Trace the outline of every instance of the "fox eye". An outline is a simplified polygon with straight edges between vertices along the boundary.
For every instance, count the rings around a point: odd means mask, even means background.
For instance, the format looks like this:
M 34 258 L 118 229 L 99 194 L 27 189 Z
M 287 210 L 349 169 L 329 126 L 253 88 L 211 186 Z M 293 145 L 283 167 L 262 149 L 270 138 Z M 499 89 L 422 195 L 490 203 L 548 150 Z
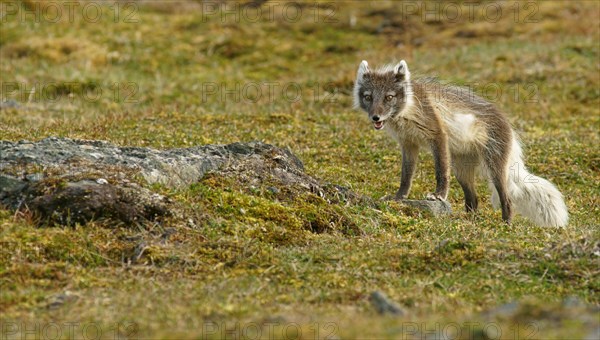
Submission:
M 364 100 L 368 102 L 370 102 L 372 100 L 372 96 L 370 95 L 364 95 Z
M 390 95 L 388 95 L 385 97 L 386 101 L 390 101 L 396 96 Z

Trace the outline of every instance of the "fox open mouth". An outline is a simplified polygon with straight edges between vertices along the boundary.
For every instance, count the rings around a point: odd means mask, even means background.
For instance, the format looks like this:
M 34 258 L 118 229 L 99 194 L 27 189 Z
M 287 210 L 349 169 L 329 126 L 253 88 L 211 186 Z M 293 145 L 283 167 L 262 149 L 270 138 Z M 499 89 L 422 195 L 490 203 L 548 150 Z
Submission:
M 379 130 L 383 128 L 385 124 L 385 121 L 376 121 L 378 122 L 373 122 L 373 125 L 376 130 Z

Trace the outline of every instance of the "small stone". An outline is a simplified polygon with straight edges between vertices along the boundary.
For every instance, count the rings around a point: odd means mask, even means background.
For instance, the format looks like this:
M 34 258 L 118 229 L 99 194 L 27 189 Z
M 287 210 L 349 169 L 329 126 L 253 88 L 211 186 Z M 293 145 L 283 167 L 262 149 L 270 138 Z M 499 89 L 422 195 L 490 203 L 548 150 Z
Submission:
M 377 312 L 382 315 L 390 314 L 393 315 L 405 315 L 406 313 L 402 308 L 392 301 L 383 293 L 379 291 L 374 291 L 376 292 L 371 293 L 370 298 L 371 303 Z
M 436 251 L 438 251 L 445 247 L 449 242 L 449 239 L 443 239 L 443 240 L 439 242 L 437 246 L 435 248 Z
M 141 258 L 145 251 L 148 247 L 147 243 L 145 241 L 141 241 L 143 242 L 138 243 L 134 249 L 133 252 L 132 256 L 130 258 L 130 263 L 132 264 L 136 264 L 140 258 Z
M 404 204 L 411 207 L 417 208 L 417 209 L 429 212 L 435 216 L 439 216 L 453 213 L 452 212 L 452 209 L 450 204 L 446 201 L 434 200 L 436 201 L 430 200 L 399 200 Z
M 64 304 L 73 302 L 79 299 L 79 296 L 69 291 L 66 291 L 63 293 L 55 295 L 50 298 L 48 303 L 47 306 L 48 309 L 53 310 L 57 309 L 63 306 Z
M 12 99 L 11 99 L 4 101 L 0 102 L 0 110 L 10 108 L 19 108 L 21 105 L 16 101 Z
M 585 338 L 585 340 L 596 340 L 600 339 L 600 327 L 596 327 L 593 331 L 589 332 L 589 333 Z
M 108 183 L 108 181 L 107 180 L 103 178 L 100 178 L 96 180 L 96 184 L 97 183 L 101 185 L 109 184 Z
M 514 301 L 507 303 L 496 307 L 496 308 L 492 309 L 485 313 L 483 314 L 490 318 L 508 318 L 515 314 L 519 309 L 520 307 L 519 303 L 515 301 Z
M 25 176 L 26 180 L 32 182 L 36 182 L 41 181 L 44 177 L 45 176 L 41 173 L 34 173 L 32 174 L 28 174 Z
M 175 234 L 176 233 L 176 229 L 174 228 L 166 228 L 161 236 L 161 241 L 162 239 L 163 243 L 166 242 L 167 242 L 171 235 Z
M 574 296 L 567 296 L 563 301 L 563 303 L 562 303 L 565 308 L 579 308 L 584 306 L 584 304 L 578 297 Z

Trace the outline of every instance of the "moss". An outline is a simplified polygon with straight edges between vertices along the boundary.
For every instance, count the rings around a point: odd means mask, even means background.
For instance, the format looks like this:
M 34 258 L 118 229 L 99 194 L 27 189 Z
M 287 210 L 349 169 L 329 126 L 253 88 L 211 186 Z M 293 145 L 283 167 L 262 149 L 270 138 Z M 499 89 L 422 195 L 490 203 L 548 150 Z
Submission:
M 512 300 L 527 300 L 514 313 L 494 321 L 508 334 L 524 338 L 584 338 L 597 323 L 588 309 L 566 309 L 560 301 L 572 294 L 591 306 L 600 305 L 597 266 L 600 214 L 597 196 L 598 170 L 598 48 L 597 2 L 538 2 L 527 10 L 524 3 L 501 3 L 504 15 L 494 24 L 485 19 L 485 4 L 474 4 L 474 17 L 469 19 L 467 7 L 458 21 L 434 20 L 445 3 L 428 3 L 429 18 L 423 18 L 423 5 L 413 15 L 393 2 L 346 2 L 336 7 L 332 22 L 326 22 L 326 8 L 318 4 L 292 5 L 303 10 L 303 19 L 293 23 L 281 15 L 252 22 L 201 16 L 202 2 L 136 2 L 135 22 L 125 22 L 126 7 L 117 21 L 107 6 L 99 23 L 33 21 L 33 16 L 5 15 L 0 30 L 0 69 L 3 81 L 24 84 L 22 92 L 3 87 L 2 98 L 15 100 L 21 106 L 0 111 L 0 140 L 40 139 L 50 135 L 106 140 L 122 145 L 165 148 L 259 140 L 290 148 L 304 163 L 307 173 L 376 199 L 397 191 L 401 157 L 397 147 L 388 137 L 369 128 L 362 113 L 352 110 L 351 90 L 357 65 L 363 58 L 375 65 L 406 58 L 414 74 L 432 75 L 482 91 L 489 86 L 503 91 L 493 99 L 507 113 L 523 140 L 529 168 L 559 185 L 571 212 L 571 226 L 565 231 L 539 228 L 519 217 L 508 227 L 491 207 L 483 182 L 478 184 L 481 211 L 476 215 L 464 213 L 461 190 L 454 180 L 450 195 L 455 215 L 437 219 L 394 202 L 369 202 L 354 198 L 337 198 L 327 187 L 323 196 L 263 178 L 257 184 L 232 177 L 208 175 L 200 182 L 176 191 L 156 184 L 150 188 L 182 204 L 182 219 L 122 229 L 96 221 L 84 228 L 36 228 L 34 218 L 0 209 L 0 307 L 6 320 L 19 320 L 19 324 L 74 321 L 112 331 L 117 324 L 123 337 L 134 323 L 137 337 L 207 337 L 206 327 L 227 322 L 241 325 L 279 323 L 272 331 L 302 332 L 302 337 L 402 338 L 404 321 L 431 326 L 470 322 L 490 323 L 485 312 Z M 367 296 L 378 289 L 409 309 L 410 320 L 381 317 L 372 311 Z M 423 198 L 435 186 L 432 157 L 424 155 L 410 196 Z M 68 290 L 80 298 L 51 312 L 46 308 L 49 298 Z M 56 84 L 54 101 L 28 96 L 33 85 Z M 262 96 L 241 91 L 246 84 L 260 85 Z M 15 169 L 13 174 L 61 171 L 57 169 Z M 134 102 L 126 102 L 129 84 L 135 84 Z M 206 97 L 206 84 L 217 84 L 216 93 Z M 103 175 L 102 168 L 74 179 Z M 24 1 L 22 5 L 35 10 L 36 1 Z M 535 8 L 535 22 L 523 20 Z M 103 94 L 97 101 L 88 98 L 101 89 Z M 299 89 L 298 96 L 290 96 L 291 85 Z M 47 186 L 58 189 L 63 181 L 55 181 Z M 143 252 L 135 262 L 130 259 L 143 247 Z M 263 337 L 286 338 L 280 332 Z M 144 179 L 134 176 L 136 183 L 146 186 Z M 482 325 L 475 335 L 487 336 Z M 534 321 L 540 328 L 522 328 Z

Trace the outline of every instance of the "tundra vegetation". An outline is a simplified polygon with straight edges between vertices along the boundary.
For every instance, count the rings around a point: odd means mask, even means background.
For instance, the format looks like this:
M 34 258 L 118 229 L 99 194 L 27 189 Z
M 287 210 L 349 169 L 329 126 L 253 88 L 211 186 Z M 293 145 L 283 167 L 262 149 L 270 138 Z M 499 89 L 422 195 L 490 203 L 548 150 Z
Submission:
M 0 209 L 0 331 L 20 335 L 27 329 L 70 331 L 101 331 L 104 336 L 165 337 L 261 337 L 389 337 L 459 332 L 466 338 L 512 338 L 583 338 L 598 330 L 600 235 L 600 153 L 599 2 L 551 1 L 454 4 L 442 2 L 284 2 L 228 3 L 229 9 L 219 10 L 220 2 L 182 1 L 151 1 L 104 3 L 83 12 L 84 3 L 55 14 L 57 1 L 3 1 L 0 22 L 0 72 L 1 76 L 0 141 L 39 140 L 49 136 L 108 141 L 116 145 L 167 149 L 258 140 L 290 150 L 302 160 L 307 174 L 373 199 L 375 203 L 339 204 L 310 192 L 284 196 L 286 187 L 256 186 L 237 177 L 209 175 L 190 185 L 175 187 L 148 183 L 136 176 L 137 183 L 178 203 L 186 218 L 156 223 L 115 225 L 101 220 L 66 226 L 40 223 L 25 210 Z M 462 191 L 454 179 L 448 196 L 455 213 L 438 218 L 381 198 L 398 190 L 400 170 L 400 149 L 385 134 L 373 130 L 364 114 L 352 109 L 352 87 L 357 66 L 364 58 L 374 65 L 406 59 L 414 75 L 434 75 L 452 83 L 468 86 L 506 111 L 524 143 L 526 161 L 533 172 L 555 183 L 564 195 L 572 217 L 566 229 L 540 228 L 517 216 L 511 225 L 502 224 L 500 212 L 492 210 L 485 183 L 479 181 L 480 210 L 476 215 L 464 213 Z M 423 154 L 410 197 L 421 198 L 435 186 L 431 156 Z M 369 296 L 380 290 L 403 311 L 379 315 Z

